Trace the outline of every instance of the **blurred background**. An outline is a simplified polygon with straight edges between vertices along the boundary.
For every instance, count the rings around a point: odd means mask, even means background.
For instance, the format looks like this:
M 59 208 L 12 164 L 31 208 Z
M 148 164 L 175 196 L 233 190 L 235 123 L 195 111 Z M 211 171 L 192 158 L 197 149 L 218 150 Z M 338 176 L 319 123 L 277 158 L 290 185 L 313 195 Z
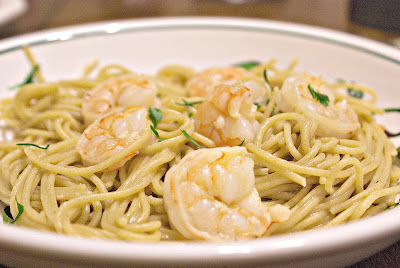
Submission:
M 0 0 L 0 38 L 4 38 L 44 29 L 83 23 L 109 20 L 148 17 L 183 16 L 218 16 L 247 17 L 269 19 L 319 26 L 356 34 L 384 42 L 395 46 L 400 47 L 400 0 L 394 0 L 83 0 Z
M 223 16 L 268 19 L 318 26 L 355 34 L 382 42 L 400 48 L 400 0 L 0 0 L 0 39 L 40 30 L 70 25 L 92 22 L 120 19 L 151 17 L 182 16 Z M 391 247 L 351 267 L 353 268 L 376 267 L 400 267 L 400 242 Z

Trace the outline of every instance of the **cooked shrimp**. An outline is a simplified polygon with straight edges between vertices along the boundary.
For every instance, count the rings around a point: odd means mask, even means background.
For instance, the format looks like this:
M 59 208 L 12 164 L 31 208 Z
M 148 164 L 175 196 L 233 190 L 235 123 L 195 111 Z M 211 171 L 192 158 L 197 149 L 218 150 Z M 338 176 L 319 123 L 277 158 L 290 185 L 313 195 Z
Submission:
M 88 125 L 101 115 L 109 112 L 116 108 L 120 107 L 124 108 L 132 106 L 136 106 L 149 107 L 154 105 L 157 101 L 156 94 L 157 96 L 157 88 L 154 82 L 149 78 L 145 76 L 133 74 L 129 74 L 109 79 L 100 84 L 91 90 L 83 97 L 82 108 L 82 113 L 86 124 Z
M 142 107 L 133 106 L 125 109 L 119 112 L 115 111 L 99 118 L 88 127 L 83 133 L 77 143 L 76 149 L 81 156 L 84 164 L 87 165 L 92 165 L 100 163 L 106 160 L 117 153 L 120 152 L 136 141 L 145 130 L 149 128 L 150 123 L 147 117 L 147 109 Z M 139 153 L 136 150 L 114 165 L 108 168 L 106 171 L 114 170 L 122 166 L 127 161 Z
M 236 67 L 231 66 L 227 67 L 216 67 L 207 69 L 199 73 L 193 77 L 188 81 L 187 86 L 189 90 L 189 96 L 194 97 L 205 97 L 209 95 L 214 89 L 216 85 L 222 84 L 226 84 L 231 85 L 244 78 L 253 76 L 253 74 L 241 67 Z
M 217 146 L 234 146 L 238 145 L 244 140 L 247 142 L 252 142 L 259 127 L 259 123 L 255 120 L 255 115 L 257 108 L 253 101 L 253 95 L 251 90 L 244 86 L 219 85 L 215 89 L 198 107 L 197 114 L 193 117 L 196 131 L 214 141 Z
M 318 124 L 316 135 L 325 136 L 334 136 L 338 138 L 350 138 L 360 127 L 357 115 L 347 102 L 344 100 L 335 103 L 335 97 L 332 91 L 322 79 L 313 76 L 307 73 L 303 73 L 296 76 L 290 77 L 285 80 L 277 100 L 277 107 L 284 112 L 297 112 L 303 114 L 308 117 L 317 120 Z M 316 92 L 323 94 L 329 97 L 329 104 L 326 106 L 322 105 L 317 99 L 313 98 L 309 89 L 309 86 Z
M 220 148 L 195 150 L 186 155 L 180 162 L 166 173 L 164 187 L 164 200 L 168 216 L 173 227 L 188 239 L 217 240 L 235 240 L 263 236 L 272 223 L 281 222 L 287 220 L 290 213 L 289 209 L 281 205 L 270 207 L 263 204 L 254 184 L 255 179 L 253 170 L 254 164 L 253 160 L 245 155 L 247 150 L 242 147 L 218 147 Z

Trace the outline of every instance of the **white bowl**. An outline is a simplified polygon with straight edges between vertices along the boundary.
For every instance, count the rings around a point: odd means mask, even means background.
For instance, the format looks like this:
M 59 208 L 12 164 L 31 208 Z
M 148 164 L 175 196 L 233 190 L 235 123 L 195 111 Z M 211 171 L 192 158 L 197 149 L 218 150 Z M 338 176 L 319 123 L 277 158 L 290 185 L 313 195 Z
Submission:
M 380 98 L 378 105 L 385 107 L 396 107 L 400 98 L 400 51 L 382 44 L 347 34 L 319 28 L 264 20 L 202 17 L 204 18 L 181 18 L 147 19 L 109 22 L 70 27 L 40 32 L 0 41 L 0 88 L 2 96 L 14 94 L 6 89 L 16 83 L 29 71 L 30 67 L 20 48 L 23 44 L 29 44 L 48 80 L 78 77 L 84 65 L 95 59 L 100 59 L 102 63 L 120 63 L 137 72 L 153 73 L 161 66 L 172 63 L 187 64 L 200 69 L 209 66 L 230 64 L 250 60 L 265 61 L 276 57 L 283 66 L 295 58 L 300 59 L 299 70 L 308 70 L 324 76 L 329 79 L 342 78 L 366 84 L 377 90 Z M 375 253 L 400 240 L 400 210 L 395 208 L 376 216 L 328 229 L 309 231 L 241 242 L 212 243 L 198 242 L 180 242 L 138 243 L 95 240 L 71 237 L 0 224 L 0 263 L 17 267 L 134 266 L 223 266 L 338 267 L 352 264 Z M 396 119 L 384 123 L 390 127 L 396 127 Z

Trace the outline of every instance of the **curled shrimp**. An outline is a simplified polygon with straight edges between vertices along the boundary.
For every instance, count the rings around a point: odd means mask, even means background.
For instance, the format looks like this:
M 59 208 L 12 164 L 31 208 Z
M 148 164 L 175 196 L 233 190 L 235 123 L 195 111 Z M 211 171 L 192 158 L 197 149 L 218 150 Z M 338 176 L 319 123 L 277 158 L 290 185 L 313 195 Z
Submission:
M 277 100 L 277 107 L 284 112 L 297 112 L 305 115 L 306 117 L 314 119 L 318 122 L 318 126 L 316 130 L 316 135 L 323 136 L 334 136 L 338 138 L 348 138 L 354 135 L 354 134 L 360 127 L 357 115 L 348 103 L 344 100 L 335 103 L 335 97 L 332 91 L 324 81 L 307 73 L 303 73 L 301 74 L 287 78 L 284 82 Z M 312 96 L 309 87 L 316 92 L 328 96 L 329 100 L 329 104 L 325 106 Z
M 132 106 L 120 111 L 114 111 L 99 118 L 88 127 L 83 133 L 77 143 L 76 148 L 86 166 L 100 163 L 108 159 L 115 154 L 120 152 L 137 141 L 147 128 L 148 130 L 150 123 L 147 117 L 147 109 L 142 107 Z M 110 171 L 120 167 L 133 157 L 139 153 L 137 150 L 127 155 L 120 161 L 105 170 L 106 171 Z
M 189 92 L 189 96 L 194 97 L 205 97 L 209 95 L 214 89 L 216 85 L 223 84 L 227 84 L 231 85 L 235 83 L 244 78 L 253 76 L 253 74 L 243 68 L 239 67 L 230 66 L 228 67 L 216 67 L 207 69 L 199 73 L 193 77 L 188 81 L 187 85 Z
M 284 221 L 288 219 L 290 212 L 288 208 L 281 205 L 267 206 L 262 202 L 254 184 L 255 178 L 253 169 L 254 163 L 252 159 L 246 156 L 246 149 L 242 147 L 221 147 L 212 149 L 201 149 L 190 152 L 175 166 L 166 173 L 164 187 L 164 200 L 168 216 L 173 227 L 188 239 L 215 240 L 236 240 L 262 236 L 267 231 L 271 224 Z
M 214 90 L 198 107 L 197 112 L 193 118 L 195 126 L 195 130 L 199 133 L 209 138 L 215 142 L 216 146 L 235 146 L 241 144 L 244 139 L 246 143 L 254 140 L 255 134 L 259 127 L 259 123 L 255 118 L 257 107 L 253 102 L 253 95 L 251 90 L 245 86 L 237 85 L 219 85 Z
M 122 107 L 124 108 L 132 106 L 150 107 L 157 103 L 157 88 L 155 83 L 149 78 L 145 76 L 133 74 L 128 74 L 109 79 L 100 84 L 91 90 L 83 97 L 82 108 L 82 113 L 87 126 L 101 115 L 109 112 L 116 108 Z

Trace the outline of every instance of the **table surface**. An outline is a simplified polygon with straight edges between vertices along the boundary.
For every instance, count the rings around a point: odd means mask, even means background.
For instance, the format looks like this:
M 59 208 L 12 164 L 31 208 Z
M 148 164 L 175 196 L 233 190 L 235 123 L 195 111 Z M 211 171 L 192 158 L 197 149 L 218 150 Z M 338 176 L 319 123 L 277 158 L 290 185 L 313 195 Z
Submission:
M 28 8 L 23 14 L 9 22 L 0 26 L 0 39 L 35 31 L 63 26 L 90 22 L 120 19 L 151 17 L 180 16 L 220 16 L 245 17 L 269 19 L 313 25 L 351 33 L 373 39 L 393 45 L 399 46 L 399 32 L 394 32 L 379 30 L 355 23 L 350 18 L 350 0 L 321 0 L 317 1 L 307 0 L 203 0 L 115 0 L 111 1 L 103 0 L 30 0 L 26 1 Z M 378 267 L 400 267 L 400 242 L 369 258 L 351 266 L 353 268 Z

